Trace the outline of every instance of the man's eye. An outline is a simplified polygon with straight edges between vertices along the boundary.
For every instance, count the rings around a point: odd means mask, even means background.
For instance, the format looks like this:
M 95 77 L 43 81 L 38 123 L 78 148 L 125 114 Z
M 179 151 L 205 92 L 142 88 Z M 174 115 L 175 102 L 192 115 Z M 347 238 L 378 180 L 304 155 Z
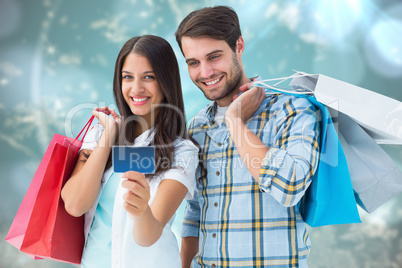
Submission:
M 220 55 L 214 55 L 209 58 L 212 60 L 216 59 L 220 57 Z
M 196 61 L 191 61 L 187 64 L 190 66 L 195 66 L 199 63 Z

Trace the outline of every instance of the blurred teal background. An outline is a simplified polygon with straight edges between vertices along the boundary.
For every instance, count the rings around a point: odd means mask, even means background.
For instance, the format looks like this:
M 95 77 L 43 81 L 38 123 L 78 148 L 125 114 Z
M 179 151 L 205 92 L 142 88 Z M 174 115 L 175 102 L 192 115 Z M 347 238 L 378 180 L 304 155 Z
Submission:
M 246 46 L 243 61 L 248 76 L 260 75 L 265 79 L 292 75 L 293 69 L 313 73 L 319 73 L 354 84 L 402 101 L 402 2 L 398 0 L 334 0 L 330 1 L 264 0 L 247 1 L 121 0 L 117 1 L 93 0 L 82 1 L 72 0 L 0 0 L 0 184 L 0 233 L 3 240 L 0 244 L 0 267 L 75 267 L 71 265 L 47 260 L 34 261 L 4 241 L 9 227 L 50 140 L 54 133 L 70 136 L 75 136 L 89 118 L 92 109 L 97 106 L 113 106 L 112 85 L 114 62 L 123 43 L 131 37 L 144 34 L 158 35 L 168 40 L 175 50 L 181 70 L 187 117 L 187 121 L 208 102 L 188 77 L 186 65 L 174 38 L 174 33 L 180 21 L 192 10 L 220 4 L 232 6 L 238 13 Z M 353 268 L 360 267 L 402 268 L 402 196 L 399 195 L 370 215 L 361 211 L 362 224 L 323 227 L 310 230 L 312 250 L 309 260 L 310 267 L 328 268 L 333 267 Z M 399 146 L 383 146 L 401 166 L 402 150 Z M 179 234 L 183 210 L 181 205 L 174 226 L 175 233 Z

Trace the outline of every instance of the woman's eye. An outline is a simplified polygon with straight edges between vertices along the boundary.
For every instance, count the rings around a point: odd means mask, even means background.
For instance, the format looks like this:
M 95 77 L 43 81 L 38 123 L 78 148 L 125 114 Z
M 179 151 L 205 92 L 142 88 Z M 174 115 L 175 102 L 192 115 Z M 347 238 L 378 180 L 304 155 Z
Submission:
M 155 76 L 149 75 L 145 76 L 145 79 L 150 80 L 154 80 L 155 78 Z
M 121 78 L 126 79 L 132 79 L 132 76 L 130 75 L 123 75 L 123 77 Z

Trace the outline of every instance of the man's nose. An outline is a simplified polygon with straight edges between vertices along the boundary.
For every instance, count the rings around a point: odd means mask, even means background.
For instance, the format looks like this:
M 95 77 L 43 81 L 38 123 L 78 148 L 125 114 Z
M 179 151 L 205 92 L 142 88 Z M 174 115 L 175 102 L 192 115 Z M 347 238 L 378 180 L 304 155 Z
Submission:
M 208 78 L 212 76 L 213 74 L 213 69 L 211 65 L 207 63 L 202 63 L 201 65 L 201 69 L 200 74 L 202 78 Z

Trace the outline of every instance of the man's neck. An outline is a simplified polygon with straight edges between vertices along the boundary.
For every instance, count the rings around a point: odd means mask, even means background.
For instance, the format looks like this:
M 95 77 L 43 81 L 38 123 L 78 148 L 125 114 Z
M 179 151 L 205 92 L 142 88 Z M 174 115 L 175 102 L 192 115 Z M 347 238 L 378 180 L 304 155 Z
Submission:
M 233 98 L 234 96 L 239 94 L 240 92 L 239 87 L 247 83 L 249 83 L 252 81 L 244 74 L 242 78 L 240 83 L 235 87 L 237 88 L 230 93 L 230 94 L 225 97 L 221 99 L 216 101 L 217 105 L 220 107 L 226 107 L 230 105 L 233 101 Z

